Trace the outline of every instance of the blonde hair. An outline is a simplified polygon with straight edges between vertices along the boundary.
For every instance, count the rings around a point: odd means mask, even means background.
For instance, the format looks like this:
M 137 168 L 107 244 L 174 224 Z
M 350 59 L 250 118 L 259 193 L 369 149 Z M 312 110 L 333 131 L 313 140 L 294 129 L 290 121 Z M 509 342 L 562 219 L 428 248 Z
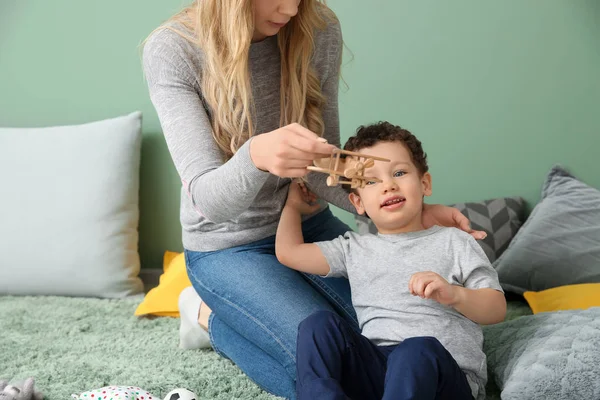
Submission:
M 252 0 L 195 0 L 192 4 L 171 18 L 166 25 L 159 28 L 166 28 L 174 31 L 201 48 L 205 55 L 205 64 L 200 82 L 203 99 L 210 109 L 214 139 L 228 160 L 255 132 L 253 101 L 248 64 L 250 46 L 254 31 L 254 20 Z M 279 32 L 277 38 L 281 56 L 281 103 L 280 126 L 292 123 L 299 123 L 321 136 L 325 130 L 321 110 L 325 100 L 321 90 L 321 83 L 311 63 L 314 47 L 315 30 L 324 30 L 328 24 L 336 20 L 336 16 L 322 0 L 302 0 L 298 7 L 298 13 Z M 183 26 L 186 31 L 181 30 L 176 26 Z

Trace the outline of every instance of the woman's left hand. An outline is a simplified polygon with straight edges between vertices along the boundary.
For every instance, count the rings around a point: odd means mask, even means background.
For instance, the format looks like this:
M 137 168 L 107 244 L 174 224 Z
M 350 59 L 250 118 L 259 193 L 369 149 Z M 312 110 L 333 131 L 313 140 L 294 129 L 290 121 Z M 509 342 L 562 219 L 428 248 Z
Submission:
M 422 221 L 423 225 L 426 229 L 434 225 L 458 228 L 468 233 L 476 239 L 478 240 L 485 239 L 487 233 L 483 231 L 476 231 L 471 229 L 469 220 L 458 209 L 438 204 L 432 205 L 424 204 L 422 216 Z

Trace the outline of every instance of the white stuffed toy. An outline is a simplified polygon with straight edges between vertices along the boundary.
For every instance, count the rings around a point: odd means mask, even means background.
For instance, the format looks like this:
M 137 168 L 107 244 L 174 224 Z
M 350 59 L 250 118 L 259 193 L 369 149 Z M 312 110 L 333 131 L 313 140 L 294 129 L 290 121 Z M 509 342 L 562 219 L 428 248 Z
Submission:
M 5 381 L 0 381 L 0 400 L 42 400 L 44 397 L 42 393 L 35 391 L 34 386 L 35 382 L 33 378 L 27 378 L 22 386 L 14 385 L 10 385 Z

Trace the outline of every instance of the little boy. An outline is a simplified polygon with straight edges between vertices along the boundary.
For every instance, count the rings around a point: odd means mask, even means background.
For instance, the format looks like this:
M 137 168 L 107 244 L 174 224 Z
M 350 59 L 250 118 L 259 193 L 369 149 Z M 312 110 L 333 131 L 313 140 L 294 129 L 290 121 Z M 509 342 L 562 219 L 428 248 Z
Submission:
M 352 189 L 349 198 L 359 214 L 366 214 L 379 230 L 377 235 L 359 235 L 352 231 L 330 242 L 304 243 L 301 228 L 301 215 L 313 211 L 314 194 L 304 192 L 293 182 L 277 230 L 276 253 L 280 263 L 297 270 L 329 277 L 348 277 L 361 332 L 333 312 L 322 311 L 308 317 L 299 326 L 297 349 L 297 391 L 299 399 L 484 399 L 487 376 L 486 357 L 482 350 L 483 336 L 479 324 L 501 323 L 506 314 L 506 302 L 495 271 L 478 244 L 470 235 L 458 229 L 435 226 L 425 229 L 422 223 L 423 197 L 431 195 L 432 187 L 426 156 L 418 139 L 405 129 L 383 122 L 359 128 L 356 135 L 348 140 L 343 149 L 389 159 L 390 163 L 376 161 L 374 166 L 365 170 L 365 176 L 380 179 L 368 182 L 364 188 Z

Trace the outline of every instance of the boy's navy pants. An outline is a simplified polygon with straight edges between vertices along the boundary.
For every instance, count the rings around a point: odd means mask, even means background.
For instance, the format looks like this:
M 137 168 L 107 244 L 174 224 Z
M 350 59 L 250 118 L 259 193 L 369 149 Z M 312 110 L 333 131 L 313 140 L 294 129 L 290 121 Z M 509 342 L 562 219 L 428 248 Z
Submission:
M 327 311 L 320 311 L 306 318 L 299 326 L 297 349 L 297 388 L 298 400 L 331 399 L 385 399 L 427 399 L 452 400 L 473 399 L 470 387 L 465 375 L 451 355 L 435 337 L 420 337 L 410 338 L 397 345 L 391 346 L 377 346 L 358 332 L 338 315 Z

